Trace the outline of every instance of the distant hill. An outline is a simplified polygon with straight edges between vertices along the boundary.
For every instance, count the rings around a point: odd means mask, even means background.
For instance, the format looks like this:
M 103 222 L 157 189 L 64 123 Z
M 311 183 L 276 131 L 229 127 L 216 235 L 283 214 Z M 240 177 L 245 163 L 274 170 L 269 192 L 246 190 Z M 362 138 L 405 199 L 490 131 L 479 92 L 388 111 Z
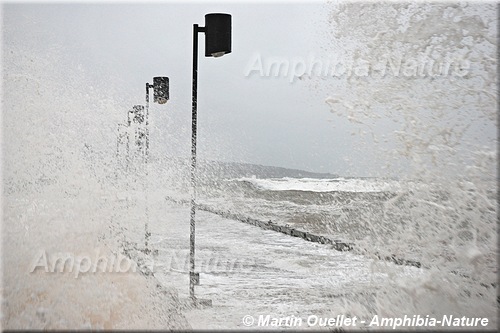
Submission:
M 197 160 L 197 174 L 207 179 L 222 178 L 228 179 L 229 178 L 254 177 L 261 178 L 281 178 L 285 177 L 294 178 L 306 178 L 327 179 L 338 178 L 339 176 L 334 174 L 313 172 L 302 170 L 271 166 L 267 166 L 247 163 L 227 162 L 208 160 Z M 171 170 L 175 170 L 179 177 L 189 177 L 189 168 L 191 163 L 190 159 L 173 156 L 165 156 L 161 158 L 153 157 L 150 160 L 151 163 L 158 163 L 168 167 Z
M 338 177 L 337 175 L 326 173 L 318 173 L 301 170 L 284 168 L 282 167 L 267 166 L 252 164 L 231 162 L 209 161 L 200 161 L 198 165 L 198 171 L 205 174 L 212 175 L 224 178 L 229 178 L 250 177 L 254 176 L 258 178 L 280 178 L 284 177 L 295 178 L 315 178 L 319 179 L 334 178 Z

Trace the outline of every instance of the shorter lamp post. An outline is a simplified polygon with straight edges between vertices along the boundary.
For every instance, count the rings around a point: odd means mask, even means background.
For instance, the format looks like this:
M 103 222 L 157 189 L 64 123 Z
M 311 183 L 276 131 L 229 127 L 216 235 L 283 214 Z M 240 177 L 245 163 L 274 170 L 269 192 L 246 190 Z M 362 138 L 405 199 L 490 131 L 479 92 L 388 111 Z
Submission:
M 145 178 L 147 179 L 148 172 L 149 150 L 149 108 L 150 98 L 149 89 L 153 87 L 153 103 L 164 104 L 169 100 L 169 77 L 153 77 L 153 84 L 146 83 L 146 97 L 145 126 L 145 164 L 146 162 L 145 171 Z M 149 214 L 148 203 L 147 186 L 145 186 L 145 196 L 146 204 L 145 208 L 146 212 L 145 227 L 145 247 L 144 251 L 147 255 L 150 251 L 148 248 L 148 241 L 151 234 L 148 230 Z

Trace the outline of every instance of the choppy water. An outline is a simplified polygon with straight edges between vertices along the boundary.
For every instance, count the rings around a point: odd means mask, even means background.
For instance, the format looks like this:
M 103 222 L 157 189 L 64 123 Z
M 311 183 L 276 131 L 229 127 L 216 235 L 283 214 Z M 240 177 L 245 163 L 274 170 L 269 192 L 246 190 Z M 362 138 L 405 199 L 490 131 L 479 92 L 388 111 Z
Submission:
M 459 184 L 462 188 L 460 193 L 452 192 L 453 188 L 446 188 L 437 184 L 427 184 L 415 181 L 407 182 L 386 179 L 364 178 L 311 179 L 289 178 L 259 179 L 255 178 L 222 179 L 216 186 L 201 195 L 198 201 L 212 207 L 256 219 L 264 220 L 337 239 L 356 242 L 362 247 L 367 247 L 368 252 L 380 251 L 429 262 L 446 252 L 448 260 L 456 260 L 458 252 L 465 251 L 473 252 L 479 250 L 488 265 L 494 265 L 495 250 L 494 235 L 496 212 L 496 189 L 492 186 L 483 192 L 473 188 L 473 184 L 465 180 Z M 457 224 L 448 230 L 450 221 Z M 413 242 L 403 243 L 405 239 L 412 238 Z M 485 228 L 483 232 L 479 232 L 479 227 Z M 433 244 L 432 250 L 428 249 L 429 244 Z M 467 219 L 462 215 L 467 213 Z
M 292 178 L 224 177 L 214 180 L 213 173 L 198 190 L 198 202 L 221 212 L 227 212 L 291 227 L 336 239 L 346 240 L 354 244 L 353 252 L 374 259 L 381 256 L 392 256 L 421 263 L 427 277 L 422 281 L 413 281 L 407 286 L 381 288 L 376 301 L 386 311 L 393 312 L 393 299 L 406 298 L 409 311 L 423 311 L 417 301 L 410 301 L 414 298 L 419 299 L 423 295 L 442 300 L 439 311 L 426 304 L 425 309 L 434 313 L 463 312 L 465 304 L 469 304 L 472 312 L 478 315 L 495 311 L 499 303 L 496 296 L 498 264 L 496 260 L 497 250 L 496 239 L 497 194 L 495 183 L 490 179 L 456 179 L 447 183 L 430 183 L 419 180 L 406 181 L 391 179 L 363 178 Z M 174 197 L 187 198 L 186 191 L 177 191 Z M 359 310 L 360 304 L 346 302 Z M 365 309 L 368 314 L 371 310 L 368 303 Z

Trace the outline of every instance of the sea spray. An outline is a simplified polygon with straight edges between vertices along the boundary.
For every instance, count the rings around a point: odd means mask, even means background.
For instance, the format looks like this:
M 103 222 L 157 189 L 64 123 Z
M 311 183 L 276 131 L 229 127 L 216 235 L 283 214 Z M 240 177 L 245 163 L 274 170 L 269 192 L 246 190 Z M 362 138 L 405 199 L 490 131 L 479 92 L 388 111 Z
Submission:
M 88 265 L 92 249 L 103 247 L 102 255 L 108 258 L 122 258 L 123 244 L 132 239 L 136 246 L 142 241 L 143 231 L 144 201 L 139 199 L 132 203 L 128 201 L 134 189 L 136 177 L 127 178 L 127 174 L 116 169 L 116 123 L 124 121 L 128 109 L 114 93 L 115 86 L 101 86 L 90 80 L 85 69 L 66 56 L 57 45 L 49 43 L 44 52 L 37 52 L 28 45 L 7 38 L 2 46 L 3 58 L 2 114 L 3 156 L 2 202 L 3 206 L 2 237 L 3 257 L 2 326 L 8 328 L 100 328 L 133 327 L 175 327 L 180 316 L 165 315 L 179 304 L 153 283 L 132 270 L 115 275 L 108 273 L 92 274 L 94 269 Z M 51 253 L 69 254 L 76 266 L 63 269 L 74 274 L 46 274 L 45 266 L 39 267 L 30 274 L 31 262 L 41 250 Z M 159 172 L 168 176 L 168 167 L 163 166 Z M 97 257 L 92 263 L 99 265 L 103 262 Z M 187 327 L 182 318 L 177 323 L 183 322 L 179 327 Z M 127 200 L 119 200 L 123 192 Z M 117 266 L 110 265 L 114 274 Z
M 366 238 L 356 241 L 363 254 L 373 257 L 375 253 L 411 257 L 421 261 L 426 271 L 424 276 L 411 281 L 394 279 L 394 283 L 379 291 L 372 304 L 365 307 L 365 315 L 411 313 L 440 314 L 480 314 L 495 318 L 496 308 L 496 259 L 497 247 L 496 226 L 497 206 L 496 149 L 497 105 L 496 88 L 497 10 L 494 3 L 436 3 L 432 2 L 378 3 L 332 3 L 325 7 L 329 12 L 329 43 L 325 48 L 339 54 L 346 62 L 363 58 L 373 63 L 383 59 L 408 59 L 425 57 L 435 63 L 449 59 L 459 59 L 463 64 L 463 75 L 446 75 L 442 72 L 423 75 L 384 75 L 337 77 L 324 80 L 325 100 L 331 110 L 359 139 L 356 149 L 363 152 L 368 147 L 377 154 L 369 154 L 376 160 L 373 165 L 385 165 L 382 170 L 365 170 L 368 174 L 388 175 L 396 174 L 406 190 L 386 201 L 376 215 L 372 209 L 357 215 L 356 219 L 367 228 Z M 332 223 L 345 230 L 351 217 L 347 215 Z M 390 274 L 391 267 L 376 261 L 374 265 Z M 346 304 L 347 308 L 354 307 L 359 309 L 359 305 Z

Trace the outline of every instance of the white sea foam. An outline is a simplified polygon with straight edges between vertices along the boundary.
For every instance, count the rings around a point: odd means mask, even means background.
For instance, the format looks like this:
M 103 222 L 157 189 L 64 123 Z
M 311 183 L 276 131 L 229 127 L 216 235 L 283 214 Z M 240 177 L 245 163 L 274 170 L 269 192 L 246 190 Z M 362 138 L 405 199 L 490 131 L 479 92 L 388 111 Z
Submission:
M 392 192 L 399 191 L 403 188 L 400 183 L 394 180 L 372 179 L 351 178 L 351 179 L 344 178 L 326 179 L 302 178 L 288 178 L 290 177 L 262 179 L 249 177 L 234 179 L 238 181 L 248 182 L 260 189 L 274 191 L 287 191 L 291 190 L 298 191 L 325 192 L 378 192 L 390 191 Z

